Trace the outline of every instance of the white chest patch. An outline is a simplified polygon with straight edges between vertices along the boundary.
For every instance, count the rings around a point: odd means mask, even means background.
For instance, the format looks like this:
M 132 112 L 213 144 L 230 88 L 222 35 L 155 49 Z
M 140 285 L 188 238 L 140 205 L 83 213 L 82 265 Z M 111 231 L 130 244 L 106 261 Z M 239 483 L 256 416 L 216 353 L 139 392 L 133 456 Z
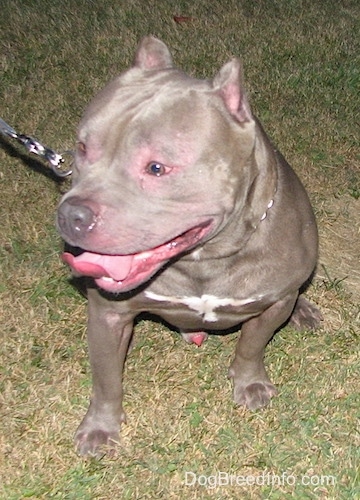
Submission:
M 204 321 L 211 322 L 216 322 L 218 318 L 216 315 L 215 310 L 220 307 L 227 306 L 240 307 L 257 301 L 260 297 L 244 299 L 221 298 L 211 295 L 207 295 L 205 294 L 200 297 L 192 296 L 184 296 L 180 297 L 176 296 L 165 296 L 154 293 L 150 291 L 145 291 L 145 295 L 150 299 L 162 302 L 167 302 L 173 304 L 182 304 L 197 312 L 198 315 L 202 317 Z
M 200 260 L 202 251 L 204 249 L 201 247 L 196 249 L 191 253 L 191 254 L 194 260 Z

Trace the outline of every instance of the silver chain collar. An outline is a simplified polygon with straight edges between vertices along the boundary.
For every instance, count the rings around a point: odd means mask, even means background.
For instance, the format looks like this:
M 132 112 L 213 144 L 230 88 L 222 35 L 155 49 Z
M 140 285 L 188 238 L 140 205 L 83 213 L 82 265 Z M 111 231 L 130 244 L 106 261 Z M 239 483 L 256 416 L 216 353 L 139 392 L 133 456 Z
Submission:
M 71 166 L 73 159 L 73 152 L 67 151 L 61 154 L 57 153 L 53 150 L 45 146 L 41 142 L 30 136 L 18 133 L 10 126 L 6 122 L 0 118 L 0 131 L 2 134 L 15 140 L 27 149 L 29 153 L 35 154 L 46 160 L 50 165 L 51 170 L 59 177 L 62 178 L 69 176 L 72 172 Z M 64 156 L 67 156 L 70 161 L 69 166 L 65 165 L 65 161 Z

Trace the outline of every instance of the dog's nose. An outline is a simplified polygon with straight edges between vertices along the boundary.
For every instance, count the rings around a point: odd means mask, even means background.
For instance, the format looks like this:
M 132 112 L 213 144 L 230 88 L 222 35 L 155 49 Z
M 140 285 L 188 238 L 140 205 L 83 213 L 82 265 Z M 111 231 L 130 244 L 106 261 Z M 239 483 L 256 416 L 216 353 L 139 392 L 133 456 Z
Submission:
M 97 217 L 93 209 L 88 206 L 85 201 L 76 197 L 72 197 L 64 201 L 59 207 L 57 217 L 57 224 L 63 237 L 71 244 L 75 245 L 79 245 L 81 242 L 94 227 L 96 224 Z

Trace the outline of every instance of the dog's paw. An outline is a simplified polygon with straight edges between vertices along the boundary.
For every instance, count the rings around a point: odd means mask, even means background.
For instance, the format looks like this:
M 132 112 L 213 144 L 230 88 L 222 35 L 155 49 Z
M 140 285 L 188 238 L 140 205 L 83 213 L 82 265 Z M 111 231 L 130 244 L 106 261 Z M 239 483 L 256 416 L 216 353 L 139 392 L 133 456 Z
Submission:
M 271 398 L 277 394 L 275 386 L 269 382 L 265 382 L 257 381 L 247 385 L 241 384 L 235 384 L 234 389 L 234 400 L 237 405 L 244 406 L 251 410 L 255 410 L 267 406 L 269 403 Z
M 116 448 L 119 443 L 119 432 L 108 432 L 102 429 L 96 429 L 88 432 L 80 429 L 75 436 L 75 447 L 78 454 L 86 458 L 93 458 L 100 459 L 105 455 L 110 456 L 114 454 Z
M 313 330 L 319 327 L 323 317 L 319 309 L 305 298 L 300 296 L 297 301 L 292 314 L 289 320 L 289 325 L 299 330 Z

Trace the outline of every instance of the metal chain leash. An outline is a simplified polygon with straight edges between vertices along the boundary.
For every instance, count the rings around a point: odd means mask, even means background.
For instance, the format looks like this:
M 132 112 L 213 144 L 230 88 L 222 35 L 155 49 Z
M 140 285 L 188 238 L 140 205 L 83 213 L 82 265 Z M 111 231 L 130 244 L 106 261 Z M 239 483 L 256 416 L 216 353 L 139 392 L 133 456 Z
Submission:
M 24 146 L 29 152 L 37 155 L 49 162 L 51 170 L 59 177 L 63 178 L 69 176 L 72 172 L 71 166 L 73 157 L 73 152 L 67 151 L 61 154 L 57 153 L 53 150 L 45 146 L 41 142 L 30 136 L 18 133 L 10 126 L 6 122 L 0 118 L 0 132 L 4 135 L 13 139 Z M 71 157 L 70 166 L 66 166 L 64 156 Z

